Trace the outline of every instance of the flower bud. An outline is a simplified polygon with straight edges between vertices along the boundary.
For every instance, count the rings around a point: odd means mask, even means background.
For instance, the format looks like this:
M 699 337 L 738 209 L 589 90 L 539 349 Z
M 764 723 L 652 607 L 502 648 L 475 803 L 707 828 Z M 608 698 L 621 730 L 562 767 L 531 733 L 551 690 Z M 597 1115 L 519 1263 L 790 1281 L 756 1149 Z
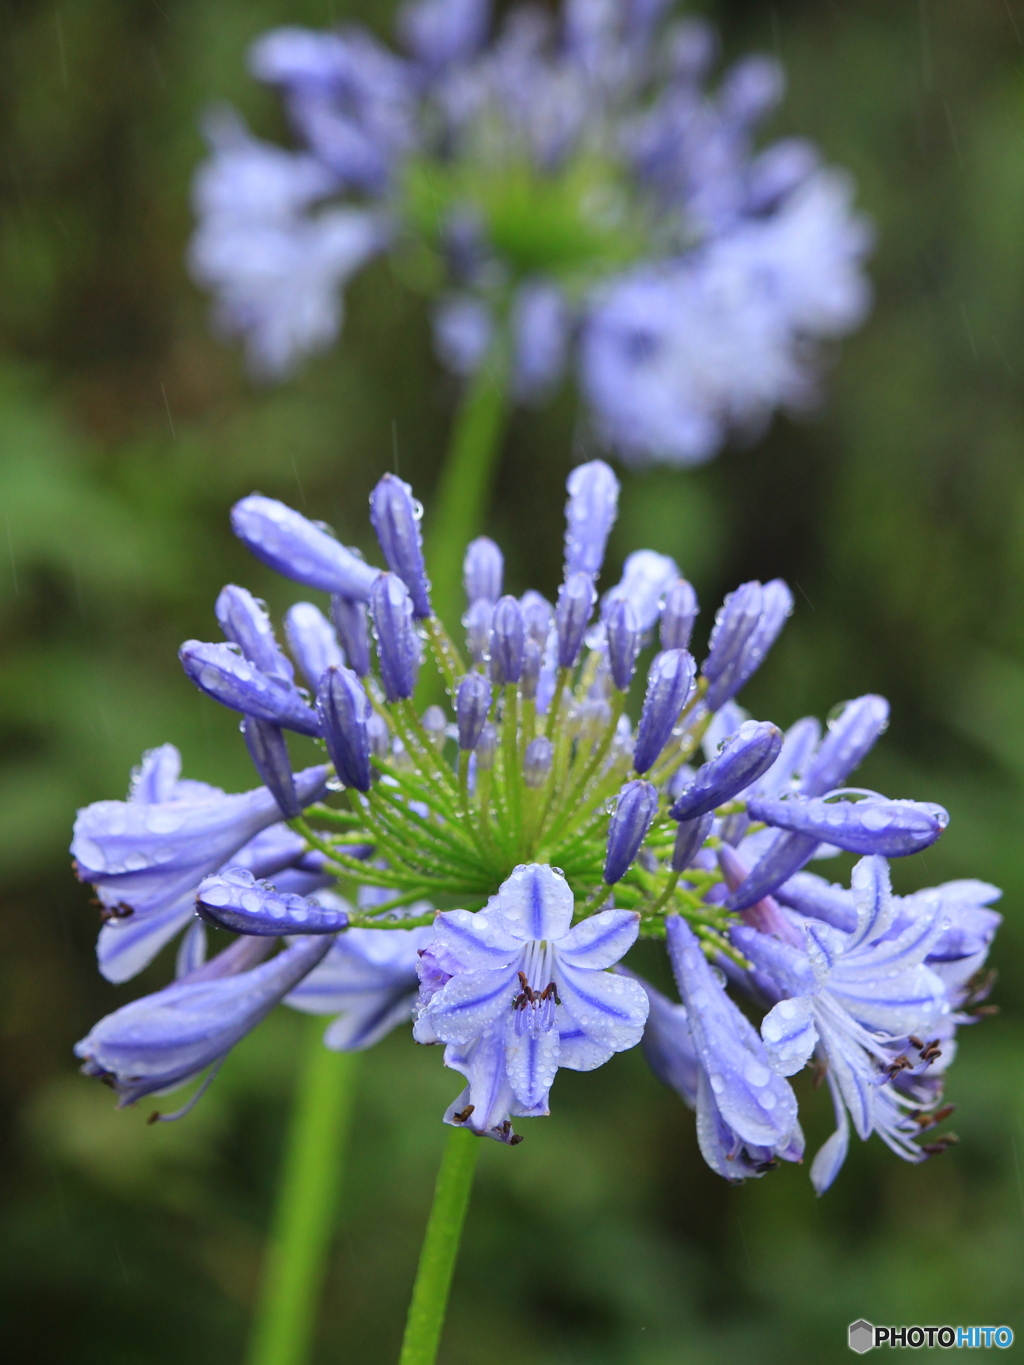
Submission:
M 305 602 L 298 602 L 291 607 L 285 617 L 285 634 L 290 649 L 311 688 L 315 693 L 324 670 L 331 665 L 343 665 L 345 661 L 334 630 L 331 625 L 315 605 Z
M 637 855 L 657 812 L 658 792 L 652 783 L 641 780 L 634 780 L 627 783 L 620 792 L 615 812 L 610 821 L 604 875 L 605 882 L 611 886 L 622 878 Z
M 574 468 L 567 480 L 568 499 L 565 511 L 567 526 L 565 537 L 565 560 L 564 575 L 566 579 L 577 573 L 586 573 L 592 580 L 600 573 L 608 537 L 617 515 L 619 483 L 610 467 L 602 460 L 594 460 Z
M 554 614 L 551 604 L 540 593 L 529 589 L 520 600 L 525 633 L 528 638 L 534 640 L 543 650 L 547 642 Z
M 802 835 L 811 836 L 850 852 L 898 857 L 918 852 L 935 842 L 948 824 L 949 816 L 943 807 L 933 803 L 875 798 L 856 801 L 833 801 L 797 796 L 786 799 L 770 798 L 751 798 L 748 802 L 748 813 L 752 819 Z
M 390 472 L 381 478 L 370 495 L 370 519 L 389 568 L 405 585 L 411 598 L 414 617 L 424 619 L 432 614 L 429 592 L 430 588 L 424 565 L 420 527 L 423 507 L 413 499 L 411 486 Z
M 714 815 L 709 813 L 695 819 L 680 821 L 671 859 L 671 866 L 674 872 L 683 873 L 693 862 L 711 831 L 714 821 Z
M 497 733 L 493 724 L 488 720 L 483 726 L 474 751 L 478 767 L 482 770 L 489 770 L 493 765 L 497 747 Z
M 469 655 L 474 663 L 484 663 L 489 655 L 491 627 L 494 611 L 494 604 L 486 598 L 478 598 L 468 609 L 463 618 L 463 624 L 466 630 L 466 642 Z
M 388 758 L 391 753 L 391 740 L 387 724 L 381 715 L 371 710 L 366 722 L 370 756 L 375 759 L 383 760 Z
M 362 679 L 370 672 L 370 654 L 366 610 L 363 602 L 335 594 L 330 601 L 330 614 L 348 665 Z
M 613 602 L 605 621 L 608 662 L 614 685 L 622 692 L 628 691 L 633 675 L 640 646 L 640 634 L 632 608 L 625 598 Z
M 329 755 L 340 780 L 347 786 L 363 792 L 369 791 L 371 783 L 369 720 L 372 708 L 361 683 L 352 670 L 332 664 L 323 673 L 318 690 L 316 705 Z
M 841 785 L 858 766 L 887 726 L 890 707 L 884 697 L 868 694 L 846 704 L 839 716 L 829 724 L 828 731 L 815 756 L 805 768 L 800 785 L 801 793 L 808 796 L 821 796 Z
M 758 620 L 739 651 L 721 672 L 709 688 L 704 702 L 710 710 L 716 710 L 737 693 L 757 670 L 781 631 L 793 607 L 792 593 L 782 579 L 777 579 L 765 584 L 761 590 L 762 609 Z
M 261 561 L 276 571 L 310 587 L 363 601 L 367 600 L 379 570 L 366 564 L 355 552 L 344 547 L 327 532 L 300 514 L 279 501 L 254 494 L 236 503 L 231 512 L 232 527 L 235 533 Z
M 402 580 L 392 573 L 380 574 L 371 592 L 370 603 L 377 644 L 381 678 L 387 699 L 392 702 L 411 698 L 415 689 L 421 660 L 420 642 L 413 621 L 413 604 Z
M 183 669 L 198 688 L 231 709 L 312 736 L 320 735 L 316 717 L 296 689 L 264 674 L 230 645 L 189 640 L 180 647 L 179 656 Z
M 277 802 L 287 820 L 302 814 L 296 793 L 293 774 L 286 742 L 279 725 L 247 715 L 242 722 L 243 735 L 252 760 L 262 780 Z
M 544 736 L 538 736 L 526 746 L 523 763 L 523 774 L 526 787 L 534 789 L 543 786 L 551 770 L 553 751 L 552 743 Z
M 465 675 L 459 685 L 456 698 L 456 715 L 458 730 L 458 743 L 460 750 L 468 751 L 476 749 L 486 722 L 491 703 L 492 691 L 490 682 L 486 676 L 476 671 Z
M 463 565 L 463 582 L 467 601 L 470 606 L 481 599 L 493 603 L 501 596 L 503 576 L 503 558 L 501 550 L 494 541 L 484 535 L 471 542 L 467 548 Z
M 233 585 L 227 585 L 221 590 L 215 606 L 216 617 L 227 639 L 238 646 L 245 657 L 263 673 L 291 684 L 294 676 L 292 666 L 278 647 L 267 611 L 246 589 Z
M 717 679 L 739 656 L 745 643 L 757 624 L 762 610 L 762 590 L 759 582 L 752 581 L 742 585 L 726 597 L 716 616 L 709 647 L 709 654 L 702 667 L 702 673 L 710 681 Z
M 638 727 L 634 755 L 634 768 L 639 773 L 644 773 L 654 764 L 668 740 L 693 687 L 695 667 L 691 654 L 683 650 L 670 650 L 660 653 L 654 660 L 649 671 L 646 695 Z
M 239 867 L 231 867 L 206 878 L 200 883 L 196 896 L 196 909 L 203 920 L 236 933 L 259 936 L 334 934 L 348 927 L 349 917 L 346 911 L 322 906 L 315 900 L 291 893 L 280 893 L 272 887 L 259 883 L 250 871 Z
M 677 798 L 670 812 L 674 819 L 690 820 L 714 810 L 746 789 L 773 765 L 782 747 L 783 739 L 781 731 L 769 722 L 745 721 L 715 757 L 701 767 L 692 781 Z
M 578 660 L 595 601 L 595 593 L 591 577 L 585 572 L 573 572 L 560 587 L 556 611 L 556 622 L 558 637 L 558 661 L 561 668 L 572 668 Z
M 543 661 L 543 649 L 533 637 L 527 637 L 525 642 L 523 664 L 520 685 L 523 697 L 531 700 L 536 698 Z
M 679 578 L 668 588 L 662 608 L 660 624 L 660 641 L 662 649 L 688 648 L 694 623 L 699 611 L 696 594 L 691 584 L 685 578 Z
M 447 721 L 444 711 L 440 706 L 432 704 L 425 709 L 422 718 L 422 724 L 424 729 L 434 746 L 439 749 L 443 748 L 446 737 Z
M 492 678 L 498 686 L 519 681 L 522 672 L 524 649 L 524 632 L 521 608 L 517 599 L 509 594 L 499 600 L 495 606 L 492 621 L 490 643 L 490 661 Z
M 623 598 L 629 601 L 639 629 L 644 632 L 652 628 L 659 615 L 662 597 L 670 584 L 679 577 L 679 568 L 671 558 L 651 550 L 638 550 L 627 556 L 620 582 L 605 595 L 602 614 L 604 618 L 614 601 Z

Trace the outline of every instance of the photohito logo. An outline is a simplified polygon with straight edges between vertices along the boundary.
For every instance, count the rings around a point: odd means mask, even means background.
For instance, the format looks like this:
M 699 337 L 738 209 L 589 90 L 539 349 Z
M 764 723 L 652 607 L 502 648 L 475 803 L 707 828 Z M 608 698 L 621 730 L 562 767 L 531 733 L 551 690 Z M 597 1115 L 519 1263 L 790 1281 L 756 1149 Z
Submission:
M 850 1349 L 859 1354 L 880 1346 L 919 1348 L 926 1345 L 947 1348 L 984 1348 L 993 1346 L 1004 1349 L 1013 1343 L 1014 1333 L 1008 1326 L 912 1326 L 888 1327 L 874 1326 L 863 1318 L 849 1325 L 848 1340 Z

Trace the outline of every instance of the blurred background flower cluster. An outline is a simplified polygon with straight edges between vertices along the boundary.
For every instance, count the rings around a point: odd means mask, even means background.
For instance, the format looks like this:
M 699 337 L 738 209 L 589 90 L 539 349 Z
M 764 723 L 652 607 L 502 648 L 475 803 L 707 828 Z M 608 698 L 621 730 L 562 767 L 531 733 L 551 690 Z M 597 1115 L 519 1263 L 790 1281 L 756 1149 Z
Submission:
M 777 419 L 764 439 L 691 472 L 626 473 L 607 581 L 638 543 L 672 555 L 708 604 L 743 579 L 785 576 L 796 592 L 795 616 L 744 701 L 783 724 L 869 690 L 893 702 L 891 733 L 862 770 L 867 786 L 942 801 L 953 817 L 944 841 L 897 875 L 897 890 L 971 874 L 1004 886 L 1006 922 L 994 951 L 1001 1017 L 965 1038 L 950 1086 L 961 1147 L 917 1169 L 895 1163 L 877 1142 L 851 1152 L 849 1177 L 819 1202 L 795 1171 L 733 1189 L 700 1161 L 690 1117 L 629 1052 L 592 1077 L 563 1077 L 557 1115 L 514 1151 L 485 1150 L 445 1340 L 450 1364 L 629 1365 L 833 1360 L 848 1322 L 1014 1322 L 1024 1247 L 1024 1047 L 1021 823 L 1024 813 L 1024 12 L 1021 1 L 724 0 L 690 7 L 719 25 L 726 59 L 757 48 L 785 62 L 788 94 L 765 134 L 810 136 L 829 161 L 851 168 L 877 232 L 874 315 L 844 347 L 826 406 L 810 420 Z M 175 741 L 191 775 L 238 790 L 253 782 L 232 716 L 206 704 L 179 671 L 176 645 L 213 627 L 212 602 L 224 581 L 242 582 L 278 608 L 279 587 L 230 534 L 227 507 L 254 488 L 331 522 L 344 542 L 368 546 L 366 495 L 394 467 L 429 504 L 458 388 L 433 357 L 429 309 L 382 258 L 350 284 L 344 340 L 283 387 L 253 388 L 237 351 L 210 338 L 206 301 L 186 277 L 190 179 L 204 152 L 197 116 L 211 101 L 231 100 L 261 137 L 285 138 L 278 102 L 244 70 L 248 43 L 273 25 L 359 20 L 387 39 L 395 15 L 383 0 L 10 0 L 0 11 L 1 218 L 0 234 L 0 894 L 3 903 L 0 1302 L 6 1342 L 23 1362 L 224 1362 L 243 1351 L 303 1020 L 282 1010 L 234 1053 L 205 1101 L 186 1121 L 153 1129 L 75 1073 L 70 1045 L 125 996 L 95 971 L 96 908 L 70 874 L 65 852 L 75 807 L 123 792 L 127 770 L 154 741 Z M 314 1360 L 374 1364 L 395 1359 L 453 1081 L 404 1031 L 377 1048 L 361 1073 L 352 1154 Z M 514 415 L 487 529 L 504 545 L 510 589 L 557 587 L 565 474 L 582 458 L 569 382 L 548 408 Z M 830 1132 L 831 1107 L 798 1078 L 811 1147 Z

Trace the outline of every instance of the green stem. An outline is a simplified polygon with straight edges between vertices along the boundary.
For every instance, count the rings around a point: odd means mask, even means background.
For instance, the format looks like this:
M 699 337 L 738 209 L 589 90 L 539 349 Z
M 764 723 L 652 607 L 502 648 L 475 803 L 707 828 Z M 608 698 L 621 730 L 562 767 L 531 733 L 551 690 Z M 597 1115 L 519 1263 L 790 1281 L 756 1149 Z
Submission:
M 447 1307 L 448 1297 L 481 1140 L 466 1129 L 452 1128 L 437 1177 L 433 1202 L 422 1247 L 398 1365 L 434 1365 Z
M 439 484 L 430 507 L 430 521 L 426 539 L 426 563 L 432 586 L 432 602 L 436 616 L 450 625 L 461 618 L 461 584 L 462 562 L 467 543 L 482 530 L 507 411 L 507 363 L 502 355 L 493 353 L 470 382 L 458 410 Z
M 352 1110 L 351 1099 L 359 1053 L 331 1052 L 321 1043 L 324 1021 L 316 1017 L 309 1022 L 308 1048 L 300 1075 L 287 1142 L 275 1222 L 267 1249 L 262 1293 L 249 1345 L 246 1365 L 301 1365 L 307 1358 L 337 1207 L 344 1153 Z

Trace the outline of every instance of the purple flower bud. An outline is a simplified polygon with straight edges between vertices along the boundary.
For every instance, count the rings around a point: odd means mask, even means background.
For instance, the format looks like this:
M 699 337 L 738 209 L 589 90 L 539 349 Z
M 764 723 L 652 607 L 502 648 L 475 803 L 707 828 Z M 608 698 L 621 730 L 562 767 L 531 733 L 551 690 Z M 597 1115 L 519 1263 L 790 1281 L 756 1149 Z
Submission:
M 587 627 L 591 617 L 596 596 L 590 575 L 584 572 L 574 572 L 560 587 L 556 610 L 556 622 L 558 637 L 558 661 L 561 668 L 570 668 L 575 665 L 579 657 Z
M 364 602 L 339 595 L 333 595 L 330 604 L 330 614 L 348 665 L 362 679 L 370 672 L 370 652 L 366 608 Z
M 523 773 L 525 784 L 528 788 L 534 789 L 543 786 L 551 770 L 553 753 L 553 746 L 546 736 L 538 736 L 527 745 L 524 756 Z
M 565 562 L 564 575 L 567 580 L 574 574 L 583 573 L 594 579 L 599 573 L 603 562 L 607 540 L 617 515 L 619 483 L 611 468 L 601 460 L 594 460 L 575 468 L 570 474 L 566 484 L 569 495 L 565 511 L 567 526 L 565 538 Z
M 685 650 L 668 650 L 656 655 L 648 674 L 647 689 L 638 729 L 634 753 L 634 768 L 639 773 L 644 773 L 654 764 L 668 741 L 682 709 L 689 697 L 694 685 L 695 666 L 692 656 Z
M 285 634 L 290 649 L 312 690 L 316 691 L 320 678 L 327 667 L 333 665 L 343 665 L 345 661 L 334 630 L 331 625 L 317 607 L 308 602 L 298 602 L 291 607 L 285 617 Z
M 319 727 L 314 713 L 305 703 L 296 689 L 262 673 L 230 645 L 189 640 L 180 647 L 179 656 L 184 670 L 197 687 L 231 709 L 313 736 L 319 735 Z
M 395 475 L 387 473 L 379 481 L 370 496 L 370 520 L 389 567 L 404 583 L 412 600 L 414 617 L 424 619 L 432 614 L 429 592 L 430 588 L 424 565 L 420 527 L 423 507 L 413 499 L 411 487 Z
M 637 550 L 627 557 L 620 582 L 605 595 L 602 613 L 604 618 L 615 599 L 624 598 L 629 601 L 640 630 L 646 631 L 652 628 L 659 615 L 663 596 L 668 586 L 679 577 L 679 568 L 671 558 L 650 550 Z
M 468 751 L 475 749 L 486 721 L 491 702 L 492 691 L 490 682 L 484 674 L 472 672 L 464 676 L 459 685 L 456 700 L 456 716 L 458 728 L 458 743 L 460 750 Z
M 524 631 L 521 608 L 517 598 L 507 594 L 496 603 L 493 614 L 490 641 L 491 674 L 497 686 L 518 682 L 522 672 L 524 649 Z
M 371 711 L 366 723 L 370 756 L 375 759 L 387 759 L 390 754 L 390 737 L 387 725 L 383 718 L 377 712 Z
M 740 793 L 770 768 L 777 758 L 783 743 L 782 731 L 769 722 L 746 721 L 723 746 L 718 755 L 700 768 L 693 781 L 678 797 L 669 814 L 676 820 L 689 820 L 714 810 Z
M 682 873 L 692 864 L 712 829 L 714 822 L 714 815 L 709 813 L 695 819 L 680 821 L 671 859 L 672 871 Z
M 467 548 L 463 565 L 463 582 L 467 601 L 470 605 L 482 599 L 492 603 L 497 601 L 501 595 L 503 576 L 503 558 L 501 550 L 494 541 L 484 535 L 471 542 Z
M 695 591 L 687 580 L 679 577 L 667 591 L 661 613 L 660 630 L 660 642 L 663 649 L 688 648 L 694 623 L 700 611 Z
M 523 666 L 520 683 L 521 692 L 525 699 L 536 699 L 543 662 L 543 649 L 532 637 L 527 636 L 524 647 Z
M 772 893 L 810 860 L 821 840 L 806 835 L 780 832 L 746 877 L 726 899 L 726 907 L 737 912 L 745 911 Z
M 442 750 L 447 737 L 447 719 L 443 708 L 433 703 L 425 709 L 422 718 L 422 725 L 424 730 L 434 746 Z
M 611 886 L 623 877 L 637 855 L 657 812 L 658 792 L 652 783 L 641 780 L 633 780 L 624 785 L 619 795 L 615 811 L 610 821 L 603 878 Z
M 497 747 L 497 733 L 493 724 L 488 720 L 483 726 L 474 751 L 477 765 L 481 770 L 489 770 L 493 765 Z
M 413 622 L 413 604 L 402 580 L 391 572 L 379 576 L 371 592 L 370 604 L 377 643 L 382 683 L 389 702 L 411 698 L 414 692 L 421 660 L 420 642 Z
M 489 0 L 418 0 L 402 7 L 398 12 L 397 25 L 400 37 L 420 63 L 432 70 L 438 70 L 454 62 L 467 61 L 482 45 L 486 37 L 491 14 Z
M 815 756 L 805 770 L 800 785 L 801 794 L 816 797 L 838 788 L 858 766 L 888 725 L 889 703 L 881 696 L 868 694 L 846 704 L 839 716 L 829 724 L 828 732 Z
M 258 936 L 333 934 L 346 929 L 349 918 L 345 911 L 323 907 L 314 900 L 290 893 L 280 893 L 272 887 L 259 881 L 246 869 L 233 867 L 205 879 L 199 886 L 196 897 L 196 910 L 204 921 L 237 933 Z
M 341 665 L 330 665 L 322 675 L 317 695 L 316 706 L 328 752 L 339 779 L 346 786 L 365 793 L 371 787 L 370 740 L 367 725 L 372 710 L 368 697 L 355 673 Z
M 527 637 L 534 640 L 543 649 L 547 642 L 554 616 L 552 606 L 540 593 L 529 589 L 520 600 L 525 633 Z
M 782 580 L 777 579 L 765 584 L 761 590 L 762 610 L 756 625 L 744 642 L 739 652 L 713 682 L 705 697 L 705 703 L 709 710 L 715 711 L 739 691 L 760 666 L 792 610 L 793 600 L 791 592 Z
M 327 532 L 281 502 L 255 494 L 238 502 L 232 509 L 231 519 L 234 532 L 261 561 L 276 571 L 310 587 L 363 601 L 367 600 L 378 571 L 364 562 L 355 552 L 344 547 Z
M 734 661 L 738 660 L 743 647 L 758 623 L 762 610 L 762 590 L 760 582 L 752 581 L 742 585 L 726 597 L 716 616 L 709 647 L 709 654 L 702 667 L 702 674 L 712 682 L 723 674 Z
M 805 952 L 793 945 L 745 924 L 739 924 L 730 930 L 729 937 L 733 944 L 752 964 L 758 973 L 767 977 L 783 995 L 791 997 L 815 995 L 817 988 L 810 962 Z
M 219 594 L 215 607 L 216 617 L 227 639 L 240 647 L 244 656 L 262 672 L 291 684 L 294 676 L 291 664 L 278 648 L 267 610 L 246 589 L 228 584 Z
M 470 605 L 463 618 L 463 624 L 466 630 L 467 649 L 474 663 L 484 663 L 488 657 L 494 606 L 492 602 L 485 598 L 479 598 Z
M 772 896 L 764 895 L 756 902 L 751 903 L 748 896 L 742 911 L 746 922 L 763 933 L 772 935 L 799 948 L 803 946 L 800 934 L 785 916 Z M 718 863 L 730 892 L 737 892 L 745 885 L 748 878 L 747 869 L 732 846 L 722 842 L 717 851 Z M 731 896 L 724 902 L 731 908 Z
M 286 742 L 279 725 L 247 715 L 243 718 L 242 729 L 248 750 L 259 775 L 278 803 L 286 819 L 293 819 L 302 813 L 296 794 L 294 780 Z
M 944 808 L 933 803 L 875 798 L 858 801 L 830 801 L 799 796 L 787 799 L 753 798 L 747 803 L 750 818 L 799 834 L 806 835 L 855 853 L 899 857 L 918 852 L 934 843 L 948 824 L 949 817 Z
M 614 685 L 622 692 L 628 691 L 633 675 L 640 646 L 640 633 L 633 610 L 625 598 L 614 601 L 605 619 L 608 661 Z

